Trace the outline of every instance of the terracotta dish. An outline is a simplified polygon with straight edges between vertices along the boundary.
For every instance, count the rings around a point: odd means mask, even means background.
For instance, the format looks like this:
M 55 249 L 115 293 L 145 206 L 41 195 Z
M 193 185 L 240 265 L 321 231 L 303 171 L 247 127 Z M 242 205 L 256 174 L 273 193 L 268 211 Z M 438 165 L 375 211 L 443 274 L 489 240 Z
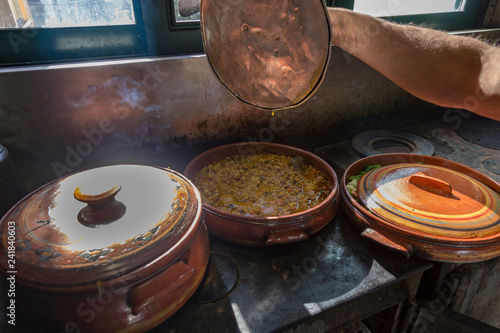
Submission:
M 435 261 L 450 262 L 472 262 L 485 260 L 500 255 L 500 184 L 489 177 L 473 169 L 458 163 L 437 157 L 412 154 L 382 154 L 361 159 L 353 164 L 346 170 L 341 183 L 341 194 L 343 198 L 343 207 L 351 220 L 363 230 L 362 235 L 409 256 L 415 256 Z M 358 175 L 364 166 L 378 164 L 382 166 L 371 171 L 360 178 L 357 185 L 357 198 L 349 193 L 347 186 L 350 176 Z
M 42 331 L 67 331 L 69 322 L 73 331 L 99 332 L 146 331 L 161 323 L 183 305 L 194 292 L 204 275 L 209 257 L 208 234 L 202 219 L 201 198 L 196 188 L 183 175 L 162 168 L 134 165 L 121 165 L 93 169 L 54 181 L 31 193 L 11 209 L 0 222 L 2 232 L 1 271 L 4 276 L 16 275 L 16 305 L 17 313 Z M 11 260 L 12 246 L 15 246 L 15 262 Z
M 223 239 L 239 244 L 254 246 L 263 246 L 290 243 L 307 240 L 309 236 L 317 232 L 332 220 L 336 213 L 339 205 L 338 198 L 339 193 L 337 176 L 329 164 L 315 155 L 302 149 L 280 144 L 253 142 L 224 145 L 211 149 L 195 157 L 187 166 L 184 173 L 186 177 L 191 178 L 205 166 L 229 156 L 240 154 L 274 154 L 303 157 L 304 161 L 317 167 L 329 178 L 333 185 L 332 191 L 323 202 L 310 209 L 295 214 L 267 217 L 244 216 L 226 212 L 203 202 L 204 216 L 208 231 Z

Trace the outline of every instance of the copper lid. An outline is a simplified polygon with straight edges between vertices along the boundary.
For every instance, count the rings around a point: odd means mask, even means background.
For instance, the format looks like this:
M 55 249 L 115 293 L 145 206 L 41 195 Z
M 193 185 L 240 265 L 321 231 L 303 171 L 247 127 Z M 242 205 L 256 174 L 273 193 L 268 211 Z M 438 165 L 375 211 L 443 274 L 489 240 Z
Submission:
M 369 172 L 360 179 L 357 186 L 357 195 L 369 210 L 391 224 L 395 224 L 411 232 L 418 233 L 425 237 L 463 241 L 479 241 L 499 237 L 500 233 L 500 199 L 497 193 L 482 183 L 460 172 L 440 166 L 415 163 L 404 163 L 382 167 Z
M 253 1 L 237 0 L 229 1 L 201 0 L 200 7 L 201 30 L 205 51 L 210 64 L 216 76 L 233 95 L 244 102 L 263 109 L 282 109 L 295 106 L 305 101 L 316 89 L 322 81 L 329 60 L 331 44 L 330 23 L 326 7 L 322 0 L 306 1 L 295 0 Z
M 135 165 L 121 165 L 98 168 L 76 174 L 53 182 L 32 193 L 5 215 L 1 223 L 3 258 L 9 251 L 9 231 L 15 226 L 16 268 L 18 278 L 43 284 L 78 284 L 98 280 L 130 271 L 153 260 L 176 245 L 193 223 L 195 215 L 200 214 L 201 208 L 191 189 L 192 185 L 179 174 L 165 169 Z M 3 270 L 8 271 L 12 269 L 2 260 Z

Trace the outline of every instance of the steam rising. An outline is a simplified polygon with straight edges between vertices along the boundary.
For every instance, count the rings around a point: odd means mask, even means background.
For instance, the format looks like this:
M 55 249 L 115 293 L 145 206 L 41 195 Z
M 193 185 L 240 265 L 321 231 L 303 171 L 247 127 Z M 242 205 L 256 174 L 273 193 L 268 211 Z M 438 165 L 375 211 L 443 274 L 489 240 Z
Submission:
M 97 106 L 101 109 L 109 104 L 111 118 L 113 118 L 113 126 L 123 129 L 119 131 L 115 130 L 112 134 L 114 138 L 128 143 L 137 144 L 147 143 L 155 146 L 156 151 L 163 149 L 158 144 L 156 137 L 165 130 L 171 127 L 169 123 L 160 122 L 162 106 L 155 104 L 149 104 L 148 90 L 143 83 L 135 80 L 130 77 L 114 77 L 97 86 L 93 86 L 88 89 L 78 101 L 71 101 L 67 100 L 67 103 L 74 108 L 79 109 L 88 108 L 93 106 Z M 139 111 L 143 112 L 142 117 Z

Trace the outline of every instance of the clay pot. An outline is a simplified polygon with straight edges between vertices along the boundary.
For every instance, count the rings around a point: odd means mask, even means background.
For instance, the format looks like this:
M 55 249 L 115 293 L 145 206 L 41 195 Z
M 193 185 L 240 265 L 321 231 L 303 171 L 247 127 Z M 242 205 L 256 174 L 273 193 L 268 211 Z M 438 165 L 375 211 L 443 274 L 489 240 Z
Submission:
M 347 169 L 341 181 L 342 206 L 348 216 L 362 231 L 362 235 L 403 254 L 408 257 L 413 256 L 440 262 L 475 262 L 489 259 L 500 255 L 500 199 L 498 195 L 500 191 L 500 184 L 489 177 L 473 169 L 458 163 L 437 157 L 412 154 L 397 154 L 376 155 L 358 160 Z M 363 176 L 358 182 L 358 198 L 349 193 L 347 186 L 350 176 L 358 175 L 364 166 L 380 164 L 381 169 L 376 169 Z
M 93 169 L 56 180 L 29 194 L 9 211 L 0 222 L 2 241 L 0 268 L 5 277 L 15 276 L 16 315 L 25 317 L 41 331 L 124 332 L 139 332 L 151 329 L 169 317 L 186 302 L 200 284 L 207 266 L 209 253 L 208 234 L 202 219 L 201 198 L 196 188 L 182 174 L 162 168 L 134 165 L 121 165 Z M 7 291 L 5 301 L 8 305 L 13 298 Z M 10 284 L 8 278 L 4 285 L 8 288 Z
M 197 156 L 189 163 L 184 172 L 186 177 L 191 178 L 200 170 L 207 165 L 230 156 L 241 154 L 278 154 L 290 156 L 301 156 L 305 162 L 316 166 L 328 176 L 333 185 L 333 189 L 327 198 L 317 206 L 302 212 L 288 215 L 268 217 L 257 217 L 236 215 L 216 208 L 203 201 L 203 206 L 205 221 L 209 232 L 218 237 L 234 243 L 252 246 L 262 246 L 293 243 L 308 240 L 311 235 L 317 232 L 330 222 L 337 212 L 339 203 L 338 199 L 339 193 L 338 179 L 334 171 L 329 164 L 314 154 L 301 149 L 281 144 L 253 142 L 245 142 L 225 145 L 211 149 Z

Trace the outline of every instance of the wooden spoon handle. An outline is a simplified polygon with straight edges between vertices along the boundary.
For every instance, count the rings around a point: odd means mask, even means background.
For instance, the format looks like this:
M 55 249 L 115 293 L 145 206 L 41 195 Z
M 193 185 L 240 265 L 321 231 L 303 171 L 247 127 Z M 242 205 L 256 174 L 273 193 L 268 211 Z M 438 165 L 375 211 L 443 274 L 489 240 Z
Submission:
M 422 189 L 439 195 L 451 195 L 452 191 L 452 188 L 450 184 L 440 179 L 428 176 L 420 172 L 414 174 L 409 177 L 409 182 Z

